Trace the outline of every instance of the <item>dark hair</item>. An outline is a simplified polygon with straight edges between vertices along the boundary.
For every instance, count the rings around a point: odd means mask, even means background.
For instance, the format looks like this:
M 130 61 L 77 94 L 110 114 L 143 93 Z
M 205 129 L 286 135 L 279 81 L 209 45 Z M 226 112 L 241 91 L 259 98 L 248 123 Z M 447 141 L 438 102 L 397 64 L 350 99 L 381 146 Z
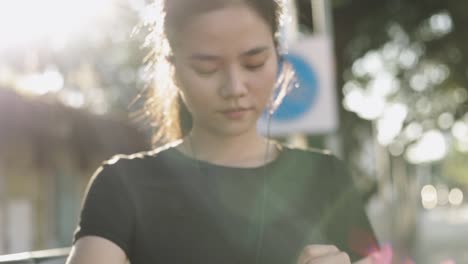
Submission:
M 146 59 L 148 76 L 147 99 L 144 112 L 154 130 L 152 141 L 154 145 L 160 145 L 185 136 L 190 132 L 192 125 L 191 115 L 179 95 L 174 79 L 174 69 L 168 58 L 172 55 L 172 50 L 177 44 L 177 32 L 196 15 L 227 6 L 237 4 L 244 4 L 249 6 L 261 16 L 267 22 L 271 29 L 276 47 L 279 48 L 279 30 L 283 12 L 283 6 L 281 0 L 155 0 L 151 12 L 154 16 L 152 21 L 148 21 L 151 27 L 151 31 L 146 40 L 146 45 L 152 47 L 150 53 Z
M 250 7 L 267 22 L 270 27 L 276 45 L 277 43 L 278 32 L 282 11 L 282 6 L 278 0 L 187 0 L 183 1 L 177 0 L 167 0 L 165 1 L 164 11 L 166 15 L 164 22 L 164 30 L 171 46 L 173 48 L 177 45 L 176 40 L 176 32 L 180 32 L 181 28 L 196 15 L 224 7 L 228 5 L 242 4 Z

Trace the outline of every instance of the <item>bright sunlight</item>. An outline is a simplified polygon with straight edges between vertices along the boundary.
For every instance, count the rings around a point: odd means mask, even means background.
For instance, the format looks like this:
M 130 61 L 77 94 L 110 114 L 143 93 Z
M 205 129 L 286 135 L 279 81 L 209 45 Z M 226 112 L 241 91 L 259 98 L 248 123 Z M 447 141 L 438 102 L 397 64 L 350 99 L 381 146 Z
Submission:
M 8 48 L 29 47 L 34 46 L 39 42 L 53 43 L 70 41 L 72 35 L 92 29 L 95 24 L 112 16 L 113 12 L 115 0 L 41 0 L 2 0 L 0 3 L 0 51 Z

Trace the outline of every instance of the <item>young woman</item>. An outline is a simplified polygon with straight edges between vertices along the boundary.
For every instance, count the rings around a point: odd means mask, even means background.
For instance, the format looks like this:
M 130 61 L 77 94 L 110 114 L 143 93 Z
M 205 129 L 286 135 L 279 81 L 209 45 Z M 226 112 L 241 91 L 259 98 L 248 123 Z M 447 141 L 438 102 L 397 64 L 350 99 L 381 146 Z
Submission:
M 303 264 L 348 263 L 362 259 L 361 263 L 372 263 L 370 258 L 366 258 L 376 244 L 373 232 L 351 180 L 339 161 L 332 156 L 316 151 L 289 148 L 265 139 L 257 131 L 257 121 L 268 107 L 272 107 L 273 95 L 281 82 L 278 77 L 284 76 L 287 65 L 281 67 L 278 31 L 281 18 L 281 5 L 278 0 L 166 0 L 155 3 L 159 9 L 152 39 L 156 42 L 153 56 L 155 93 L 148 103 L 158 126 L 158 142 L 166 141 L 170 143 L 153 151 L 127 156 L 118 156 L 104 163 L 92 178 L 84 202 L 68 264 L 95 263 L 184 263 Z

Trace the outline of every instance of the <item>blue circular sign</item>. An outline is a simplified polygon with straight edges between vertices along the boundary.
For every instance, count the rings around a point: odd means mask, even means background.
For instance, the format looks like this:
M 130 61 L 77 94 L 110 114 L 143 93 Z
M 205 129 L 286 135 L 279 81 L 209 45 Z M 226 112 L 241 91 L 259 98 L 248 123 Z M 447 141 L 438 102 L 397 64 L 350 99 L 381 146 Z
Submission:
M 317 96 L 318 90 L 318 82 L 316 74 L 311 65 L 302 57 L 296 54 L 288 54 L 283 57 L 294 67 L 298 83 L 298 87 L 292 89 L 288 95 L 283 100 L 277 110 L 273 113 L 272 118 L 274 120 L 283 121 L 292 120 L 300 117 L 307 112 L 313 105 Z

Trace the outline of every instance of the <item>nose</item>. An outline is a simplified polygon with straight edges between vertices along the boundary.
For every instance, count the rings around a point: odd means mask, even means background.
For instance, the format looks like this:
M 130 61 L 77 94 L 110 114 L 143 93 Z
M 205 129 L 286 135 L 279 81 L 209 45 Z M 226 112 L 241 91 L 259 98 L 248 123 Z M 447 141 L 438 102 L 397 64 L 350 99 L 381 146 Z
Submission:
M 221 89 L 221 96 L 225 98 L 228 98 L 235 97 L 235 98 L 244 96 L 247 92 L 247 88 L 245 84 L 244 76 L 243 75 L 242 70 L 235 66 L 233 66 L 226 70 L 226 74 L 225 81 Z

